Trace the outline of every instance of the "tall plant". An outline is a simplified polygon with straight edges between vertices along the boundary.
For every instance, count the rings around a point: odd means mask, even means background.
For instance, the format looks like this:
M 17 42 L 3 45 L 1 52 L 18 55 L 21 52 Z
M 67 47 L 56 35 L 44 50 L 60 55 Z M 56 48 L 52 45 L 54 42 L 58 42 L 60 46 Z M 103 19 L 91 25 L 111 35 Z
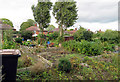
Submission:
M 71 2 L 64 2 L 66 1 L 62 2 L 59 0 L 57 1 L 59 2 L 55 2 L 55 4 L 53 8 L 53 16 L 54 14 L 56 21 L 57 19 L 56 23 L 58 23 L 60 30 L 60 36 L 64 35 L 63 34 L 63 28 L 65 28 L 65 29 L 71 26 L 73 26 L 77 19 L 77 15 L 78 17 L 77 12 L 76 2 L 74 0 Z
M 31 8 L 32 8 L 33 14 L 35 21 L 39 24 L 39 28 L 42 30 L 42 34 L 45 27 L 46 29 L 49 25 L 51 16 L 50 17 L 50 12 L 52 5 L 52 3 L 48 0 L 49 1 L 45 2 L 46 0 L 43 0 L 44 2 L 39 2 L 39 0 L 38 1 L 38 2 L 36 6 L 33 5 Z

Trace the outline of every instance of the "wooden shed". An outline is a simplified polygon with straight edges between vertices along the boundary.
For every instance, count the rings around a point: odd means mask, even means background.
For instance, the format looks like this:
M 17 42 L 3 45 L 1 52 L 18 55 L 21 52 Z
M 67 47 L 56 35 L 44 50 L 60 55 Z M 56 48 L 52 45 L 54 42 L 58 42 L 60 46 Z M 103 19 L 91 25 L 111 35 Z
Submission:
M 64 42 L 65 41 L 74 40 L 74 37 L 72 36 L 64 36 L 64 40 L 65 38 Z

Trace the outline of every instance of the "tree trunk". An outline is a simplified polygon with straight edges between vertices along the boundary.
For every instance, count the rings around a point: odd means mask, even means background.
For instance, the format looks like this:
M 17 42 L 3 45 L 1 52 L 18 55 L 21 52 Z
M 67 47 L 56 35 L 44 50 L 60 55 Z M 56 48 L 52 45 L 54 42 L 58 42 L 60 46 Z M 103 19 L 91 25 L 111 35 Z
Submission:
M 60 37 L 62 37 L 63 33 L 62 24 L 60 27 Z M 61 45 L 63 44 L 59 43 L 59 47 L 61 47 Z
M 43 28 L 41 23 L 40 22 L 39 27 L 43 35 Z
M 60 36 L 64 35 L 63 34 L 62 24 L 60 27 Z

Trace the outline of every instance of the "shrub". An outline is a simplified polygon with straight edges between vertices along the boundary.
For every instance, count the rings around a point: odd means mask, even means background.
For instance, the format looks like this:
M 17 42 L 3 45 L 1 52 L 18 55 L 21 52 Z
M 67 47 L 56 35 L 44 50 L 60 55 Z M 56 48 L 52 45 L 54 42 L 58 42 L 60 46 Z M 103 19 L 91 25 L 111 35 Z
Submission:
M 23 56 L 22 57 L 18 59 L 18 67 L 17 65 L 18 68 L 27 67 L 31 66 L 33 64 L 32 61 L 31 57 Z
M 17 38 L 16 37 L 15 42 L 22 44 L 22 39 L 21 38 Z
M 44 44 L 46 39 L 46 35 L 42 34 L 39 34 L 38 37 L 38 44 Z
M 46 36 L 44 34 L 40 34 L 39 33 L 38 38 L 42 38 L 46 39 Z
M 64 41 L 64 37 L 63 36 L 59 36 L 57 40 L 58 40 L 59 43 L 62 43 Z
M 75 34 L 74 32 L 74 36 L 73 34 L 75 40 L 78 41 L 82 41 L 80 40 L 84 39 L 83 34 L 84 31 L 86 31 L 86 29 L 81 27 L 80 28 Z
M 21 35 L 24 39 L 24 40 L 31 39 L 32 39 L 32 36 L 33 32 L 31 31 L 23 31 L 22 30 Z
M 114 51 L 115 49 L 115 45 L 114 44 L 110 44 L 107 42 L 102 43 L 104 44 L 104 50 L 107 51 Z
M 93 36 L 93 32 L 89 31 L 84 31 L 83 34 L 84 40 L 91 41 Z
M 104 42 L 106 41 L 111 44 L 118 43 L 119 43 L 118 32 L 119 31 L 106 30 L 101 37 L 100 40 Z
M 100 55 L 103 51 L 103 47 L 102 43 L 98 41 L 99 42 L 90 42 L 83 40 L 80 42 L 76 42 L 78 41 L 70 40 L 72 41 L 67 41 L 63 43 L 62 44 L 63 47 L 70 51 L 74 51 L 82 54 L 91 55 Z M 98 44 L 99 44 L 99 45 L 98 46 Z
M 74 32 L 74 36 L 73 34 L 75 40 L 78 41 L 84 40 L 91 41 L 93 36 L 93 32 L 89 31 L 88 31 L 85 29 L 81 27 L 75 34 Z
M 69 72 L 70 72 L 71 68 L 71 64 L 69 60 L 64 58 L 65 59 L 60 59 L 59 62 L 58 69 L 62 71 Z
M 20 46 L 17 46 L 15 42 L 11 41 L 5 41 L 3 44 L 2 49 L 16 49 Z
M 32 65 L 34 66 L 30 69 L 33 74 L 39 73 L 45 70 L 46 69 L 44 63 L 42 62 L 38 62 L 34 65 Z
M 28 41 L 25 41 L 23 44 L 23 45 L 27 46 L 32 42 Z
M 48 39 L 50 40 L 54 40 L 58 38 L 59 34 L 58 32 L 53 32 L 55 33 L 47 34 Z

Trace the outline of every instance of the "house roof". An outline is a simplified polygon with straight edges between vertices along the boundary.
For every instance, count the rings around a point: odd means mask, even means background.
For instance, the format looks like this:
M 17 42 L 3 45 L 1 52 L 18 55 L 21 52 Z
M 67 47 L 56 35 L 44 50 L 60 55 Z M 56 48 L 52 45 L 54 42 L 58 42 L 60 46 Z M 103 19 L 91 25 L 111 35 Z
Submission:
M 65 31 L 65 33 L 73 34 L 77 31 L 75 30 L 71 31 Z
M 0 19 L 0 30 L 2 30 L 13 29 L 10 25 L 5 24 L 4 25 Z
M 59 28 L 56 28 L 52 31 L 54 32 L 55 31 L 59 31 Z
M 28 28 L 25 30 L 34 31 L 40 31 L 39 27 L 35 26 L 32 26 Z

